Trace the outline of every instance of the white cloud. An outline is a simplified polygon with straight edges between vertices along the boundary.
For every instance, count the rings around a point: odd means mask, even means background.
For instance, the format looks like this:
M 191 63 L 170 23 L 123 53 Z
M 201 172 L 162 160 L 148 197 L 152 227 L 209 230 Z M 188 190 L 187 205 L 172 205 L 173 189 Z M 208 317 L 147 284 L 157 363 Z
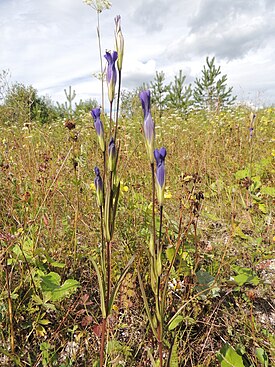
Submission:
M 193 0 L 176 0 L 169 2 L 162 0 L 141 0 L 137 2 L 130 2 L 126 0 L 113 0 L 112 8 L 103 12 L 100 16 L 103 52 L 114 47 L 114 17 L 120 13 L 122 17 L 122 28 L 125 39 L 125 54 L 123 74 L 123 87 L 134 88 L 153 79 L 156 70 L 163 70 L 169 82 L 180 68 L 186 74 L 188 83 L 198 76 L 207 56 L 216 56 L 217 62 L 221 65 L 222 73 L 227 73 L 229 82 L 242 94 L 256 93 L 263 90 L 269 104 L 275 100 L 275 87 L 271 75 L 275 74 L 274 65 L 275 51 L 273 45 L 275 41 L 275 2 L 271 0 Z M 100 70 L 96 29 L 97 16 L 95 12 L 80 0 L 1 0 L 0 5 L 1 48 L 0 69 L 10 69 L 13 80 L 33 85 L 42 94 L 47 93 L 54 99 L 64 99 L 63 89 L 71 85 L 76 91 L 78 98 L 100 98 L 100 84 L 91 74 Z

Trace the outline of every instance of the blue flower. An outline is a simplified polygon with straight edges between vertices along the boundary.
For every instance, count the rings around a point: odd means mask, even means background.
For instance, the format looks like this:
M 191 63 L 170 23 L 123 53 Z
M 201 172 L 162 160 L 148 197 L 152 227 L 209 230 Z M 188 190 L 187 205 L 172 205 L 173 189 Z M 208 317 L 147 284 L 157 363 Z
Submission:
M 95 188 L 96 188 L 97 202 L 100 207 L 103 205 L 103 182 L 101 177 L 99 168 L 97 167 L 95 167 L 94 170 L 96 176 L 94 180 Z
M 115 89 L 117 77 L 117 73 L 115 65 L 115 63 L 118 57 L 118 55 L 117 51 L 113 51 L 113 54 L 109 53 L 111 52 L 106 52 L 106 54 L 104 56 L 106 59 L 108 63 L 106 77 L 108 89 L 108 94 L 109 100 L 111 103 L 114 99 L 115 93 Z
M 98 138 L 100 147 L 103 152 L 105 151 L 104 132 L 102 121 L 100 119 L 100 108 L 96 108 L 91 111 L 92 116 L 94 119 L 94 124 Z
M 144 131 L 146 146 L 150 161 L 152 165 L 154 161 L 154 148 L 155 132 L 155 128 L 150 109 L 150 90 L 145 90 L 140 93 L 140 98 L 142 105 L 144 116 L 144 128 L 143 126 Z
M 164 197 L 165 179 L 165 165 L 166 149 L 163 147 L 158 150 L 159 149 L 155 149 L 154 154 L 154 155 L 156 162 L 156 183 L 157 195 L 158 201 L 160 206 L 163 206 Z

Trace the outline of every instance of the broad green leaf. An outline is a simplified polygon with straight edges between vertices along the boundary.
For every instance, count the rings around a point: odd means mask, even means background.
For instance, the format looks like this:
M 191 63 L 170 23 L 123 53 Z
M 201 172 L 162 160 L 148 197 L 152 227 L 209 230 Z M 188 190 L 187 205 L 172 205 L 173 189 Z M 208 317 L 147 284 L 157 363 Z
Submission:
M 248 268 L 245 268 L 233 265 L 232 268 L 237 274 L 236 276 L 233 276 L 234 281 L 240 286 L 247 284 L 258 285 L 259 283 L 259 278 L 254 274 L 252 269 Z
M 62 299 L 68 296 L 72 293 L 74 293 L 79 286 L 80 286 L 79 282 L 73 279 L 67 279 L 61 286 L 57 288 L 52 291 L 52 299 L 53 301 L 57 301 Z
M 175 248 L 173 247 L 168 247 L 165 252 L 166 254 L 166 256 L 170 263 L 171 263 L 175 252 Z
M 264 214 L 268 213 L 267 212 L 267 209 L 265 204 L 263 203 L 259 203 L 258 206 L 260 211 Z
M 263 186 L 261 188 L 261 192 L 262 194 L 270 196 L 275 197 L 275 187 Z
M 169 332 L 170 331 L 174 329 L 183 321 L 184 317 L 181 315 L 177 315 L 174 319 L 170 319 L 173 320 L 169 323 L 168 328 Z
M 235 173 L 235 177 L 237 180 L 241 180 L 245 178 L 250 176 L 250 174 L 249 169 L 245 168 L 247 169 L 240 170 Z
M 269 367 L 268 366 L 269 361 L 268 356 L 266 352 L 263 348 L 257 348 L 256 351 L 256 355 L 261 364 L 265 367 Z
M 60 284 L 61 278 L 59 274 L 54 272 L 50 272 L 50 273 L 44 276 L 41 276 L 41 284 L 42 292 L 51 292 L 60 286 Z
M 21 246 L 17 244 L 13 247 L 13 252 L 18 258 L 18 259 L 23 261 L 23 262 L 27 260 L 29 263 L 33 263 L 34 260 L 33 255 L 33 241 L 29 239 L 26 239 L 21 245 Z
M 218 360 L 220 361 L 221 365 L 221 367 L 245 367 L 243 363 L 243 359 L 242 358 L 230 345 L 226 344 L 225 344 L 218 355 Z
M 195 288 L 198 293 L 200 293 L 200 297 L 204 299 L 210 294 L 213 298 L 219 295 L 219 291 L 220 289 L 219 287 L 215 285 L 215 279 L 212 275 L 205 271 L 201 270 L 199 270 L 196 274 L 197 280 L 197 284 Z
M 49 299 L 53 301 L 58 301 L 64 298 L 75 291 L 79 286 L 79 282 L 73 279 L 67 279 L 60 287 L 60 284 L 61 278 L 59 274 L 54 272 L 50 272 L 49 274 L 42 276 L 41 277 L 41 288 L 43 293 L 46 294 Z

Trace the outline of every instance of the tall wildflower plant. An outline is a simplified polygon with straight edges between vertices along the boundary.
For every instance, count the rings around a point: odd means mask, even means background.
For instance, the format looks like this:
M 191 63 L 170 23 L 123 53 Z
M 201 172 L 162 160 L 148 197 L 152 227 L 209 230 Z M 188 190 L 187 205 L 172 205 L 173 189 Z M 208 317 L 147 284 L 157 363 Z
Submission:
M 120 86 L 117 95 L 117 104 L 116 121 L 114 129 L 112 124 L 113 104 L 115 100 L 117 83 L 117 68 L 119 71 L 119 82 L 121 85 L 122 56 L 124 51 L 120 23 L 120 16 L 115 18 L 116 33 L 116 37 L 119 37 L 120 41 L 116 38 L 116 44 L 119 44 L 118 51 L 108 52 L 104 55 L 107 62 L 107 67 L 106 78 L 110 105 L 109 126 L 109 131 L 105 131 L 101 117 L 101 112 L 100 108 L 95 108 L 90 112 L 94 120 L 94 125 L 98 140 L 99 147 L 102 153 L 102 169 L 95 167 L 94 172 L 95 174 L 94 185 L 95 183 L 97 203 L 99 208 L 101 227 L 101 235 L 99 256 L 93 256 L 91 259 L 97 275 L 100 293 L 102 321 L 101 324 L 101 336 L 99 356 L 99 363 L 100 367 L 104 365 L 107 360 L 106 346 L 108 330 L 108 319 L 112 311 L 113 305 L 120 286 L 129 268 L 133 262 L 134 257 L 132 257 L 122 272 L 117 282 L 113 285 L 112 278 L 112 258 L 111 247 L 115 226 L 115 221 L 117 210 L 120 188 L 120 182 L 117 175 L 120 142 L 117 138 Z M 119 33 L 118 28 L 118 18 L 119 19 Z
M 182 240 L 182 211 L 180 217 L 178 233 L 178 239 L 175 246 L 174 253 L 169 265 L 165 267 L 163 263 L 162 226 L 163 220 L 164 194 L 166 175 L 165 161 L 167 153 L 165 148 L 155 149 L 155 126 L 151 115 L 150 106 L 150 90 L 145 90 L 140 93 L 140 98 L 144 115 L 144 120 L 143 129 L 147 154 L 151 169 L 152 183 L 152 226 L 151 235 L 149 243 L 150 273 L 150 284 L 153 295 L 153 300 L 149 299 L 145 291 L 145 287 L 140 273 L 138 270 L 138 277 L 145 308 L 150 326 L 158 345 L 158 361 L 155 361 L 152 353 L 148 350 L 149 355 L 153 366 L 163 367 L 164 366 L 177 365 L 177 346 L 176 335 L 172 339 L 172 344 L 170 345 L 164 336 L 165 332 L 173 330 L 177 322 L 177 318 L 180 310 L 168 321 L 166 317 L 166 306 L 168 298 L 168 287 L 171 271 L 174 265 Z M 158 215 L 159 229 L 156 228 L 156 215 Z M 158 210 L 156 210 L 156 201 L 158 204 Z M 168 353 L 164 353 L 164 346 Z M 166 359 L 164 362 L 164 354 Z

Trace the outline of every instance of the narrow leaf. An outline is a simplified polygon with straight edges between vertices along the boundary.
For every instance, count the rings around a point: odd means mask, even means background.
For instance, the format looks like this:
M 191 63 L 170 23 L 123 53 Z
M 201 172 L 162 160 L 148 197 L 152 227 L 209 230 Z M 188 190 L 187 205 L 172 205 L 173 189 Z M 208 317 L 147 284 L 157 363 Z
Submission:
M 183 321 L 184 317 L 181 315 L 177 315 L 176 318 L 172 319 L 172 320 L 168 325 L 168 330 L 170 331 L 174 329 Z
M 104 320 L 106 317 L 105 297 L 105 284 L 102 278 L 98 267 L 94 259 L 91 256 L 91 260 L 96 272 L 98 280 L 100 296 L 101 308 L 102 316 Z
M 139 271 L 137 271 L 139 282 L 140 287 L 144 303 L 145 308 L 147 315 L 151 328 L 152 332 L 153 332 L 155 337 L 158 338 L 158 336 L 156 330 L 154 326 L 153 320 L 151 315 L 147 298 L 144 287 Z

